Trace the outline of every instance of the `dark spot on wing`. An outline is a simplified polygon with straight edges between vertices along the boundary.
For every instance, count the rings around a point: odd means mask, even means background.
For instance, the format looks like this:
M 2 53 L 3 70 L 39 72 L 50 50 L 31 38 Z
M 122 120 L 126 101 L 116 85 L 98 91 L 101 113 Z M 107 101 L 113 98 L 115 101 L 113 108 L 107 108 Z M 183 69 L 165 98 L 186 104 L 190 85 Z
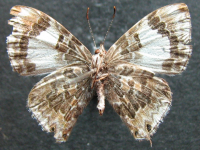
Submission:
M 148 124 L 147 124 L 146 128 L 147 126 L 147 131 L 150 132 L 152 127 L 150 126 L 152 125 Z

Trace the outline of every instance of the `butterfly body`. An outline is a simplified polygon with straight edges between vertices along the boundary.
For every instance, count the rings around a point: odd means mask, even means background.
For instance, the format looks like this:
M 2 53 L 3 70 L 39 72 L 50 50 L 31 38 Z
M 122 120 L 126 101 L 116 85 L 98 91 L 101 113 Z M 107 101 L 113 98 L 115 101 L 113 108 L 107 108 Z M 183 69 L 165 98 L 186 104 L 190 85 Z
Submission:
M 39 123 L 46 132 L 54 132 L 54 136 L 57 142 L 63 142 L 67 140 L 79 116 L 92 98 L 95 92 L 98 94 L 98 107 L 101 116 L 105 108 L 105 98 L 110 103 L 116 112 L 125 123 L 133 135 L 137 140 L 149 139 L 156 131 L 159 125 L 170 109 L 172 98 L 171 90 L 165 80 L 154 75 L 157 73 L 171 75 L 178 74 L 185 70 L 192 52 L 192 45 L 187 45 L 191 40 L 191 23 L 189 11 L 186 4 L 180 3 L 166 6 L 152 12 L 142 19 L 132 27 L 113 44 L 107 52 L 102 43 L 93 56 L 86 47 L 81 42 L 59 23 L 48 15 L 36 9 L 25 6 L 14 6 L 10 13 L 15 16 L 9 20 L 9 24 L 13 26 L 13 33 L 7 37 L 7 46 L 9 58 L 14 71 L 24 76 L 45 74 L 50 73 L 36 84 L 30 92 L 27 105 L 33 116 Z

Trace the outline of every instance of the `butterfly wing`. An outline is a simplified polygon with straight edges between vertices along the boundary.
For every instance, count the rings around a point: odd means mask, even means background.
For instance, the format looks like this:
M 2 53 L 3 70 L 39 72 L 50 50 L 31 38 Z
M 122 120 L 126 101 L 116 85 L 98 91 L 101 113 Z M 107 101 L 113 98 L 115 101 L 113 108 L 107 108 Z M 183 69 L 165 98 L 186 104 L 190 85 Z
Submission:
M 167 113 L 171 104 L 171 100 L 172 100 L 170 88 L 165 80 L 154 76 L 154 73 L 148 71 L 141 68 L 136 65 L 133 65 L 129 63 L 124 63 L 120 62 L 118 63 L 114 63 L 110 65 L 108 70 L 109 74 L 108 79 L 105 85 L 105 94 L 107 99 L 114 109 L 119 115 L 126 124 L 135 138 L 135 139 L 140 140 L 145 139 L 150 140 L 150 136 L 154 134 L 160 123 Z
M 148 15 L 142 19 L 135 25 L 131 28 L 111 46 L 107 53 L 106 60 L 105 58 L 107 64 L 115 61 L 122 60 L 126 61 L 140 66 L 147 70 L 152 71 L 156 73 L 173 74 L 177 74 L 185 70 L 186 66 L 191 55 L 192 49 L 192 45 L 187 45 L 191 40 L 191 24 L 189 11 L 186 4 L 180 3 L 166 6 L 156 10 Z
M 81 62 L 85 64 L 90 64 L 91 62 L 92 56 L 88 49 L 77 39 L 66 29 L 59 23 L 55 20 L 46 14 L 40 11 L 30 7 L 24 6 L 15 6 L 11 9 L 10 13 L 16 17 L 11 18 L 8 23 L 13 26 L 13 31 L 11 35 L 7 37 L 7 45 L 8 53 L 11 63 L 13 70 L 23 75 L 32 75 L 43 74 L 48 73 L 54 71 L 58 68 L 77 62 Z
M 29 95 L 28 100 L 28 104 L 29 110 L 33 113 L 33 117 L 36 118 L 39 123 L 45 131 L 50 132 L 55 132 L 54 136 L 57 142 L 62 142 L 66 141 L 69 136 L 72 129 L 76 122 L 78 117 L 82 113 L 84 106 L 85 108 L 93 95 L 93 89 L 91 89 L 91 75 L 95 72 L 89 70 L 89 68 L 84 65 L 80 64 L 73 65 L 69 65 L 57 70 L 53 72 L 49 75 L 45 77 L 34 86 Z

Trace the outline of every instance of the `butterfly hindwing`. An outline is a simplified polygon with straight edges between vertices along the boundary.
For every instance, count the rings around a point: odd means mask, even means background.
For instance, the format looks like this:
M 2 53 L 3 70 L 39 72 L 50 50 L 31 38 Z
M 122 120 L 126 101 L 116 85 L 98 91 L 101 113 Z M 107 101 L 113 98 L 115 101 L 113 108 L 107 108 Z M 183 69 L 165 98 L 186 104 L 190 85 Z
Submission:
M 105 85 L 106 97 L 109 102 L 113 107 L 114 109 L 129 128 L 131 132 L 138 141 L 143 139 L 150 140 L 150 136 L 154 134 L 157 130 L 158 126 L 167 113 L 170 107 L 172 98 L 171 97 L 171 92 L 167 82 L 163 79 L 154 76 L 154 73 L 143 69 L 135 65 L 128 63 L 121 63 L 117 64 L 113 64 L 108 71 L 109 73 L 108 79 Z
M 86 107 L 88 103 L 91 99 L 93 95 L 93 89 L 91 89 L 91 74 L 94 72 L 90 72 L 88 68 L 80 64 L 75 65 L 69 65 L 51 73 L 51 74 L 45 77 L 34 86 L 29 95 L 28 100 L 28 104 L 29 110 L 33 113 L 33 117 L 36 118 L 39 123 L 45 131 L 50 132 L 54 132 L 55 134 L 54 136 L 57 142 L 61 142 L 66 141 L 69 136 L 72 129 L 77 120 L 78 116 L 82 113 L 84 107 Z

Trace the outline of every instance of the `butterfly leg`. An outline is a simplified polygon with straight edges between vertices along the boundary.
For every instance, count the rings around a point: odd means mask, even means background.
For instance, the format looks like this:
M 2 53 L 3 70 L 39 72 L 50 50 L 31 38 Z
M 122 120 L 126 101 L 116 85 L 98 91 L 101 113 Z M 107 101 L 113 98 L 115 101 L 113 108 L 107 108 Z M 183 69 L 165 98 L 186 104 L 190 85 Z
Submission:
M 95 80 L 95 82 L 98 81 L 105 79 L 109 74 L 108 73 L 101 75 L 101 77 L 100 78 Z

